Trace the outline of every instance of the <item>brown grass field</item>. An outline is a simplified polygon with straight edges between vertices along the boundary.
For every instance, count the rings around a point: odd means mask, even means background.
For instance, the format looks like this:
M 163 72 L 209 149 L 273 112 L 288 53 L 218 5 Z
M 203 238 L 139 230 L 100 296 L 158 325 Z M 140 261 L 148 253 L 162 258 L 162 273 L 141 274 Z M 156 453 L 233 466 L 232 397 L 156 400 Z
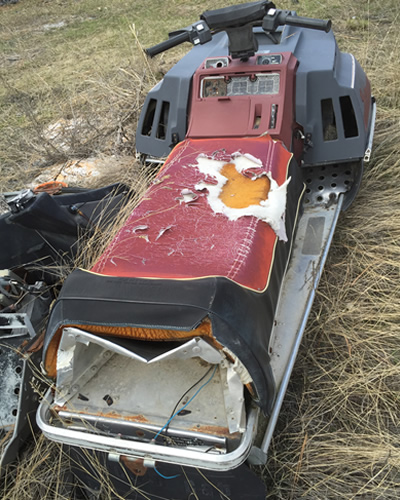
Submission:
M 400 55 L 400 6 L 397 0 L 371 0 L 346 2 L 342 0 L 284 0 L 277 4 L 281 8 L 296 9 L 300 15 L 332 19 L 340 49 L 353 53 L 367 72 L 378 104 L 378 115 L 372 160 L 366 170 L 360 193 L 353 206 L 341 217 L 308 324 L 271 447 L 267 464 L 258 470 L 268 486 L 267 499 L 356 499 L 371 500 L 400 498 L 400 89 L 398 79 Z M 134 157 L 134 136 L 137 117 L 145 94 L 189 47 L 182 46 L 149 62 L 144 59 L 138 45 L 149 46 L 166 38 L 168 31 L 192 23 L 203 10 L 236 3 L 240 0 L 213 1 L 171 0 L 167 2 L 111 0 L 20 0 L 16 5 L 0 6 L 0 191 L 5 192 L 21 188 L 51 165 L 62 165 L 69 160 L 95 157 L 123 159 L 120 169 L 100 179 L 105 184 L 116 176 L 141 188 L 147 183 Z M 61 483 L 67 460 L 59 446 L 37 435 L 35 441 L 0 486 L 3 499 L 68 499 Z M 58 137 L 49 137 L 48 126 L 60 120 L 63 126 Z M 111 498 L 105 474 L 104 499 Z

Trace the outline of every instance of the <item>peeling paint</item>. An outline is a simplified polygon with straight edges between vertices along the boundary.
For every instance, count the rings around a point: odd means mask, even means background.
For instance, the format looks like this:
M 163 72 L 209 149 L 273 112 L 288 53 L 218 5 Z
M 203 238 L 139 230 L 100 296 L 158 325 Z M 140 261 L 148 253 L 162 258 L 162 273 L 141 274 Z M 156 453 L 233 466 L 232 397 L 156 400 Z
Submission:
M 136 233 L 135 234 L 139 231 L 143 231 L 149 229 L 149 226 L 147 225 L 140 225 L 138 226 L 137 226 L 132 229 L 132 233 Z
M 251 155 L 237 152 L 232 155 L 230 160 L 218 160 L 202 155 L 197 156 L 197 165 L 195 165 L 206 178 L 196 185 L 195 189 L 199 191 L 208 190 L 207 198 L 209 205 L 216 214 L 222 214 L 232 221 L 245 216 L 253 216 L 270 225 L 280 240 L 287 241 L 285 225 L 285 217 L 287 190 L 287 186 L 290 181 L 290 178 L 280 186 L 276 182 L 269 171 L 264 168 L 261 161 Z M 221 199 L 221 195 L 224 186 L 228 180 L 222 173 L 223 167 L 229 164 L 233 164 L 238 172 L 250 180 L 256 180 L 265 175 L 270 180 L 270 188 L 266 199 L 261 199 L 258 204 L 254 204 L 241 208 L 233 208 L 226 205 Z M 208 183 L 207 178 L 214 178 L 214 183 Z
M 189 189 L 183 189 L 181 192 L 181 196 L 177 198 L 176 198 L 180 203 L 180 204 L 184 203 L 187 204 L 197 200 L 199 197 L 199 195 L 194 193 L 194 192 Z
M 99 411 L 100 412 L 82 411 L 75 411 L 79 415 L 88 415 L 105 418 L 124 420 L 137 423 L 147 424 L 151 423 L 143 414 L 133 415 L 128 415 L 116 412 L 116 411 L 105 412 Z M 66 406 L 62 407 L 54 407 L 55 411 L 59 411 L 68 410 Z
M 73 345 L 71 348 L 65 351 L 60 349 L 57 352 L 57 371 L 59 371 L 65 369 L 70 369 L 72 365 L 72 361 L 74 357 L 74 353 L 76 345 Z
M 240 438 L 240 434 L 238 433 L 230 433 L 228 428 L 227 427 L 208 425 L 197 425 L 190 428 L 189 427 L 189 431 L 213 435 L 223 437 L 235 437 Z
M 159 230 L 159 232 L 156 238 L 155 239 L 156 242 L 159 238 L 161 238 L 164 233 L 170 230 L 173 226 L 171 225 L 168 226 Z

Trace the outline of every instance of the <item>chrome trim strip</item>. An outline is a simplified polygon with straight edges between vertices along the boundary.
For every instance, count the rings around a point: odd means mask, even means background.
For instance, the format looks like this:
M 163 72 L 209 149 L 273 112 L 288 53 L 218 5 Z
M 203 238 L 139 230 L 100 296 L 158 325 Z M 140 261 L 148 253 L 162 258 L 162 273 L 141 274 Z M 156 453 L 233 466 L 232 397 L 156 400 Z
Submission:
M 371 122 L 366 151 L 365 151 L 364 155 L 364 162 L 367 163 L 371 160 L 370 159 L 372 151 L 373 140 L 375 127 L 376 119 L 376 108 L 377 108 L 375 99 L 376 98 L 372 97 L 372 107 Z

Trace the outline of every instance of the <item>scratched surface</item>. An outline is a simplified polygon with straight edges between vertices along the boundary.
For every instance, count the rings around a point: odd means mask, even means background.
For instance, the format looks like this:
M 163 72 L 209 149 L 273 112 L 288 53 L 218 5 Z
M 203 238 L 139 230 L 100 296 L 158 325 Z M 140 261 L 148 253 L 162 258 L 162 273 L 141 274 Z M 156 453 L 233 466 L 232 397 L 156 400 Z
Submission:
M 261 162 L 260 170 L 272 176 L 280 187 L 286 181 L 291 154 L 278 142 L 274 142 L 269 136 L 260 138 L 228 139 L 186 140 L 174 149 L 156 180 L 93 268 L 95 273 L 117 276 L 175 278 L 191 279 L 208 276 L 224 276 L 244 286 L 259 291 L 265 289 L 268 283 L 277 237 L 270 225 L 254 216 L 244 216 L 232 221 L 225 214 L 215 213 L 209 203 L 207 189 L 198 190 L 198 186 L 206 180 L 212 186 L 212 176 L 207 177 L 198 169 L 196 159 L 201 155 L 227 162 L 238 152 L 252 156 Z M 289 183 L 288 190 L 297 188 Z

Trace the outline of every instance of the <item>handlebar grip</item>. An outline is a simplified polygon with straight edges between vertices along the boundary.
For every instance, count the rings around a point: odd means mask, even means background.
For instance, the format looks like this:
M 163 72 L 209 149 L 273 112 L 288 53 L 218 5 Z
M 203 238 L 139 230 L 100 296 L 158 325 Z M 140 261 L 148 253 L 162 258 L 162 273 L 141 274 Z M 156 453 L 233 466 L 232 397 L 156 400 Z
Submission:
M 156 45 L 149 48 L 145 49 L 145 53 L 151 58 L 160 53 L 176 46 L 187 41 L 190 41 L 190 36 L 189 32 L 182 32 Z
M 326 20 L 328 21 L 298 16 L 287 15 L 286 20 L 286 24 L 290 25 L 295 26 L 314 29 L 324 31 L 327 33 L 331 30 L 331 24 L 332 26 L 331 20 Z

